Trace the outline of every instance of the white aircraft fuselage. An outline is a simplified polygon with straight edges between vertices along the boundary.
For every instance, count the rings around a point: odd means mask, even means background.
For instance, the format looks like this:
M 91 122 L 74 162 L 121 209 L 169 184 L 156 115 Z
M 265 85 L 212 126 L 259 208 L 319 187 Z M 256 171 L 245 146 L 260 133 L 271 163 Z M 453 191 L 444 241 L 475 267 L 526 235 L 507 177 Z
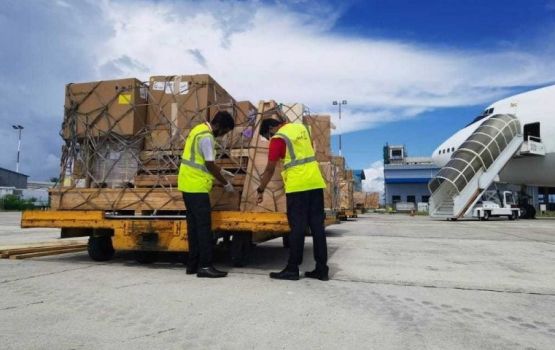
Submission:
M 523 156 L 516 155 L 506 165 L 499 175 L 499 181 L 512 184 L 555 187 L 555 85 L 542 88 L 512 96 L 498 101 L 487 107 L 482 116 L 464 128 L 458 131 L 445 141 L 433 152 L 432 156 L 434 163 L 441 167 L 447 163 L 456 149 L 486 120 L 490 117 L 497 114 L 513 114 L 519 119 L 525 141 L 530 135 L 535 141 L 538 136 L 545 148 L 545 156 L 533 156 L 529 155 Z

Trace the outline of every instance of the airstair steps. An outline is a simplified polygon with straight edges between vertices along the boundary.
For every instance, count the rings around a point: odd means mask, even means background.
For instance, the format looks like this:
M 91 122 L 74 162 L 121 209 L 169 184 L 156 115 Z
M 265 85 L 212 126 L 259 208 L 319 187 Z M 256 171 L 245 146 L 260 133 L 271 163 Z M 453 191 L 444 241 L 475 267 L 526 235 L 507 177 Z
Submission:
M 469 214 L 472 208 L 480 198 L 482 193 L 491 185 L 496 177 L 507 163 L 519 150 L 523 142 L 520 123 L 514 115 L 499 114 L 486 119 L 466 141 L 454 152 L 450 160 L 428 184 L 431 193 L 430 202 L 430 216 L 438 218 L 459 218 Z

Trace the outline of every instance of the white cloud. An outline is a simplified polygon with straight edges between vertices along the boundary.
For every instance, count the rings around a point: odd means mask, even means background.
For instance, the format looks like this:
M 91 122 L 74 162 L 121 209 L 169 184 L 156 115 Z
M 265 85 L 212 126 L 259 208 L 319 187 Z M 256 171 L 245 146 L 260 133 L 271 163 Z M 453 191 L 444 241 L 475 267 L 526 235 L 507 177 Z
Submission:
M 226 2 L 222 1 L 128 0 L 75 1 L 59 0 L 52 2 L 43 0 L 35 2 L 10 2 L 0 10 L 0 27 L 7 35 L 0 37 L 1 53 L 0 81 L 10 82 L 0 87 L 0 119 L 8 126 L 15 122 L 26 126 L 24 138 L 24 169 L 34 177 L 56 176 L 58 164 L 49 155 L 59 152 L 61 141 L 57 136 L 63 113 L 64 83 L 135 76 L 146 81 L 150 75 L 210 73 L 237 99 L 292 101 L 303 102 L 315 112 L 329 113 L 342 133 L 363 130 L 381 124 L 416 117 L 423 112 L 439 108 L 486 104 L 511 92 L 513 86 L 540 84 L 555 80 L 555 62 L 551 59 L 555 46 L 549 40 L 538 40 L 544 44 L 541 50 L 520 49 L 514 46 L 508 49 L 481 51 L 444 47 L 440 48 L 392 40 L 350 37 L 334 34 L 333 27 L 341 11 L 316 0 L 277 1 L 273 4 L 259 1 Z M 341 124 L 330 101 L 347 99 Z M 0 154 L 0 165 L 12 165 L 15 152 L 10 151 Z M 6 129 L 0 131 L 13 146 L 15 134 Z M 308 4 L 313 11 L 301 11 Z
M 372 163 L 369 168 L 364 169 L 364 173 L 366 179 L 362 181 L 362 188 L 364 192 L 379 192 L 381 196 L 384 191 L 384 168 L 383 161 L 377 161 Z
M 119 68 L 123 75 L 137 75 L 144 79 L 150 74 L 169 74 L 209 72 L 234 96 L 254 101 L 271 98 L 281 101 L 298 101 L 309 105 L 313 111 L 328 111 L 336 118 L 336 114 L 329 104 L 337 98 L 348 99 L 349 105 L 344 109 L 342 128 L 343 132 L 366 129 L 382 123 L 415 117 L 424 111 L 437 108 L 486 104 L 508 93 L 510 87 L 542 83 L 555 80 L 555 66 L 550 57 L 515 51 L 497 51 L 486 52 L 431 48 L 416 44 L 373 39 L 343 37 L 331 34 L 328 29 L 333 25 L 333 19 L 323 16 L 313 16 L 307 22 L 307 15 L 289 11 L 286 7 L 247 2 L 230 4 L 218 2 L 218 12 L 209 6 L 199 7 L 191 2 L 176 3 L 161 1 L 154 4 L 144 2 L 139 6 L 128 6 L 129 3 L 105 1 L 103 7 L 107 19 L 114 30 L 114 34 L 108 38 L 98 57 L 102 66 L 125 57 L 132 58 L 137 64 Z M 221 24 L 222 6 L 227 20 Z

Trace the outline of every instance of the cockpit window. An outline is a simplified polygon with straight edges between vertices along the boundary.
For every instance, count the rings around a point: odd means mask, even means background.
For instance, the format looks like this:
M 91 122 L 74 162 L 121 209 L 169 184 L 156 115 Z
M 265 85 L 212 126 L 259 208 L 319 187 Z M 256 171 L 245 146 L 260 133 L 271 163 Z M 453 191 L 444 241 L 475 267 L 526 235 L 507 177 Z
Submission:
M 480 115 L 473 119 L 470 123 L 465 126 L 467 126 L 471 125 L 483 119 L 492 114 L 493 114 L 494 110 L 493 106 L 492 108 L 491 108 L 484 110 L 483 114 Z

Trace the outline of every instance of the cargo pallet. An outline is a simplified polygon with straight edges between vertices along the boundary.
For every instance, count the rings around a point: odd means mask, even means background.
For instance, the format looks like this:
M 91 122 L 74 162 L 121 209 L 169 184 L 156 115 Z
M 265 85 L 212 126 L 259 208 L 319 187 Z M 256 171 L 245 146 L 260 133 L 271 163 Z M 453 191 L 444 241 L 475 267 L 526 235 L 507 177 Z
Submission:
M 157 252 L 169 252 L 184 253 L 188 252 L 189 248 L 185 215 L 165 215 L 149 216 L 117 215 L 102 211 L 74 211 L 53 210 L 49 211 L 23 211 L 21 222 L 21 228 L 62 228 L 61 238 L 80 237 L 89 237 L 87 250 L 92 260 L 99 261 L 105 261 L 110 259 L 116 251 Z M 271 212 L 266 213 L 254 212 L 226 211 L 213 211 L 212 216 L 212 229 L 216 238 L 232 235 L 236 235 L 242 239 L 234 239 L 232 243 L 232 249 L 242 253 L 254 242 L 258 243 L 282 236 L 286 237 L 289 232 L 289 224 L 285 213 Z M 326 226 L 337 223 L 335 219 L 327 217 Z M 236 259 L 243 259 L 241 255 Z

